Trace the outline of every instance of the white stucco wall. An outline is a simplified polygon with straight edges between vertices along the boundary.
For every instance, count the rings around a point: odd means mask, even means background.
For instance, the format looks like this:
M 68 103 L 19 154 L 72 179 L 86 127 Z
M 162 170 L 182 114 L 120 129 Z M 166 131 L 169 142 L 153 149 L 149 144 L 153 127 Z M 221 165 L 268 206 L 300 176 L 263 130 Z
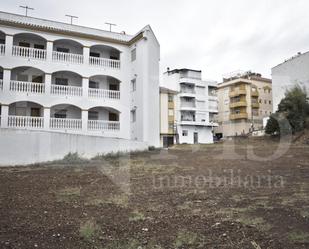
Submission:
M 99 154 L 103 154 L 120 151 L 124 152 L 129 151 L 144 150 L 148 148 L 148 144 L 143 142 L 133 141 L 122 139 L 101 137 L 67 134 L 53 132 L 35 131 L 20 130 L 4 129 L 0 129 L 0 166 L 19 165 L 23 165 L 61 159 L 70 152 L 73 153 L 77 152 L 81 156 L 85 158 L 92 158 Z

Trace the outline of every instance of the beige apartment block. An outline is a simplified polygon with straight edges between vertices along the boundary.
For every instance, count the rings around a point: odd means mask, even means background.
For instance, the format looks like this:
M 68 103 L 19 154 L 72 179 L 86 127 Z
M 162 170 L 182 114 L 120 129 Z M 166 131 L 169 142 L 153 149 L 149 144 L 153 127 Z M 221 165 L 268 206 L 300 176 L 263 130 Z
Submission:
M 176 141 L 175 120 L 175 95 L 178 93 L 175 91 L 164 87 L 160 87 L 160 143 L 161 147 L 169 147 L 173 145 Z
M 263 119 L 264 121 L 273 113 L 272 96 L 272 84 L 271 80 L 261 76 L 261 74 L 256 73 L 250 72 L 237 72 L 224 77 L 223 82 L 218 84 L 217 92 L 218 98 L 218 114 L 217 119 L 219 126 L 215 128 L 215 134 L 220 137 L 228 137 L 233 136 L 246 135 L 254 131 L 261 130 L 263 129 Z

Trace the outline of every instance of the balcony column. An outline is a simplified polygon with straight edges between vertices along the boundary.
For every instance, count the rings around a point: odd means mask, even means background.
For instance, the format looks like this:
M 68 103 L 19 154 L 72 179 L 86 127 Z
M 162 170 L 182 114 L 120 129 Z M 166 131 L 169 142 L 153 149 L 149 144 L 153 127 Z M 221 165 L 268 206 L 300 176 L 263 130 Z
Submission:
M 87 133 L 88 129 L 88 110 L 82 110 L 82 131 L 84 134 Z
M 46 48 L 46 54 L 47 52 L 46 56 L 46 60 L 50 62 L 52 61 L 53 45 L 53 41 L 47 41 Z
M 6 34 L 5 41 L 5 56 L 12 56 L 13 39 L 13 35 Z
M 83 77 L 82 81 L 83 97 L 88 98 L 89 81 L 89 78 L 87 77 Z
M 8 126 L 8 122 L 9 106 L 7 105 L 3 105 L 2 103 L 1 108 L 1 128 L 7 128 Z
M 44 107 L 44 130 L 49 130 L 50 128 L 50 107 Z
M 51 83 L 52 75 L 49 73 L 45 73 L 45 93 L 46 95 L 50 95 L 51 91 Z
M 10 89 L 11 73 L 11 69 L 4 68 L 3 71 L 3 92 L 8 92 Z
M 89 63 L 90 49 L 90 47 L 86 46 L 83 47 L 83 52 L 84 64 L 88 65 Z

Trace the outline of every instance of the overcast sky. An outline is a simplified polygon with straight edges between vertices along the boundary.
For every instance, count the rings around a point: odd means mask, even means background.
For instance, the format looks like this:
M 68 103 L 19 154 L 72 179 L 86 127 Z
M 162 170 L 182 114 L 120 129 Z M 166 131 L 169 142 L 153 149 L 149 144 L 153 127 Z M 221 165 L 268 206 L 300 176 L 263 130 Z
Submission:
M 211 0 L 115 0 L 90 0 L 86 1 L 66 0 L 2 0 L 0 5 L 2 11 L 21 14 L 25 12 L 17 6 L 22 5 L 28 5 L 36 9 L 30 12 L 31 16 L 66 22 L 70 21 L 64 14 L 69 14 L 79 16 L 76 24 L 98 28 L 107 29 L 105 22 L 112 22 L 118 25 L 114 30 L 119 32 L 124 31 L 133 35 L 147 24 L 151 25 L 161 45 L 161 72 L 165 71 L 166 67 L 175 68 L 189 68 L 203 70 L 203 78 L 220 81 L 223 74 L 241 69 L 259 72 L 265 76 L 270 77 L 272 67 L 280 63 L 299 52 L 305 52 L 309 50 L 309 0 Z

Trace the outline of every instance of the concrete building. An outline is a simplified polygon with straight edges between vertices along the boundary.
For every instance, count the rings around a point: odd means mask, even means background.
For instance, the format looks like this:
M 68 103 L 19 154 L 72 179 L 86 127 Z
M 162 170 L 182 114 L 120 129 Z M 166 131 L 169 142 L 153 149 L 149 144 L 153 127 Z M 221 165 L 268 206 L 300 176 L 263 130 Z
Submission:
M 255 73 L 238 71 L 225 76 L 222 83 L 219 83 L 217 91 L 219 106 L 219 112 L 217 118 L 219 127 L 215 128 L 216 137 L 227 137 L 247 134 L 255 130 L 261 130 L 263 127 L 263 119 L 267 118 L 272 112 L 272 89 L 271 80 L 263 77 L 259 74 Z
M 305 53 L 299 53 L 295 56 L 276 66 L 272 68 L 272 82 L 274 91 L 273 92 L 273 106 L 274 110 L 278 110 L 278 105 L 283 97 L 286 91 L 295 85 L 298 84 L 303 87 L 305 87 L 309 95 L 309 51 Z
M 163 76 L 162 85 L 167 88 L 171 89 L 178 92 L 175 98 L 175 127 L 177 135 L 177 142 L 181 144 L 184 143 L 192 144 L 197 143 L 213 143 L 213 127 L 217 125 L 214 121 L 214 116 L 217 112 L 217 98 L 215 88 L 216 90 L 216 82 L 212 81 L 202 81 L 202 72 L 197 70 L 185 69 L 178 69 L 170 70 L 168 69 Z
M 164 87 L 160 87 L 160 146 L 166 148 L 171 146 L 175 144 L 176 142 L 175 110 L 175 97 L 177 93 L 177 92 L 170 89 Z
M 13 14 L 0 12 L 0 90 L 1 130 L 6 129 L 37 131 L 51 132 L 108 138 L 119 140 L 142 142 L 145 146 L 159 146 L 159 72 L 160 46 L 150 26 L 147 26 L 134 35 L 110 32 L 102 30 Z M 109 150 L 117 150 L 116 147 Z

